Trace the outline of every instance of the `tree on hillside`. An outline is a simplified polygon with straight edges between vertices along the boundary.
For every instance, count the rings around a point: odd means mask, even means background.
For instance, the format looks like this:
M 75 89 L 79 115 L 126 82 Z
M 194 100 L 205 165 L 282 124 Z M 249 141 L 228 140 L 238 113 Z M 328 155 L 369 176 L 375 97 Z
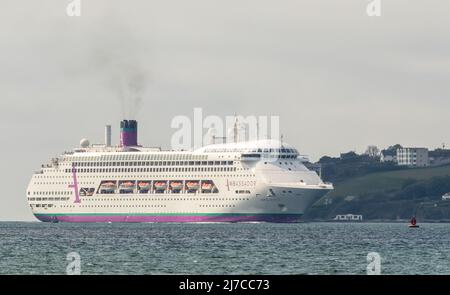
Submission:
M 328 156 L 324 156 L 319 159 L 318 163 L 322 164 L 323 163 L 329 163 L 338 162 L 339 160 L 339 158 L 335 158 Z
M 358 156 L 358 154 L 356 152 L 352 151 L 344 153 L 342 153 L 340 155 L 340 160 L 353 159 L 357 158 Z
M 370 157 L 375 158 L 375 157 L 379 157 L 380 151 L 377 146 L 373 145 L 369 145 L 365 153 L 367 155 Z
M 387 151 L 391 151 L 395 153 L 393 154 L 396 154 L 397 150 L 403 148 L 402 145 L 398 144 L 394 144 L 396 145 L 390 146 L 387 150 Z

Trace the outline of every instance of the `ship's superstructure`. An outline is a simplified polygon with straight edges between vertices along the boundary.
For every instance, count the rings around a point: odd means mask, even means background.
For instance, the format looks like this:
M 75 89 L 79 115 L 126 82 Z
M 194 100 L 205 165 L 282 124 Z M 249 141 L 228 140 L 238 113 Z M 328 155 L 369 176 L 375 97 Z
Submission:
M 137 121 L 125 120 L 121 122 L 120 146 L 111 146 L 111 128 L 107 125 L 104 145 L 92 145 L 85 138 L 80 142 L 81 147 L 65 153 L 54 159 L 33 175 L 27 190 L 27 198 L 33 213 L 40 221 L 59 222 L 230 222 L 253 221 L 288 222 L 299 221 L 305 210 L 321 197 L 332 189 L 332 185 L 322 181 L 316 172 L 306 169 L 303 159 L 294 147 L 276 140 L 262 140 L 216 144 L 209 145 L 192 151 L 164 151 L 158 148 L 146 148 L 138 145 L 137 136 Z

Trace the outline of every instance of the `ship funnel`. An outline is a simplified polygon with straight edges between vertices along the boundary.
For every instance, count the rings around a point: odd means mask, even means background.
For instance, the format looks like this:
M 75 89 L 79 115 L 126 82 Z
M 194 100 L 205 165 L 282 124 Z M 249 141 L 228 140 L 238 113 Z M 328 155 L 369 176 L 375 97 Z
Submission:
M 106 147 L 110 147 L 111 145 L 111 125 L 106 125 L 105 128 L 105 143 Z
M 124 147 L 131 146 L 137 146 L 137 121 L 133 120 L 122 120 L 120 123 L 120 145 Z

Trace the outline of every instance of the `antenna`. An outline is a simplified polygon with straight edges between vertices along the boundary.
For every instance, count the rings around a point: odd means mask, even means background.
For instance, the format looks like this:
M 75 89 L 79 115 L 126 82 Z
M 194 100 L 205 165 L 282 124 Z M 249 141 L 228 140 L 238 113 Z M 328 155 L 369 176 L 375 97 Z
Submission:
M 256 126 L 256 140 L 259 140 L 259 122 L 257 119 Z
M 237 143 L 238 131 L 238 119 L 236 113 L 235 114 L 235 122 L 233 130 L 234 142 Z

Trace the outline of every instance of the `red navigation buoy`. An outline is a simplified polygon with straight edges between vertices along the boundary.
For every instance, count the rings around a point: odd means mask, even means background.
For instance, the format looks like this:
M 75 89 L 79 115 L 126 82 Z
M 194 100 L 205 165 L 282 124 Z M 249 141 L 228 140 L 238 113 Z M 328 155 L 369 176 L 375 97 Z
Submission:
M 410 221 L 409 227 L 412 228 L 417 228 L 420 226 L 416 224 L 418 223 L 417 222 L 415 217 L 414 215 Z

